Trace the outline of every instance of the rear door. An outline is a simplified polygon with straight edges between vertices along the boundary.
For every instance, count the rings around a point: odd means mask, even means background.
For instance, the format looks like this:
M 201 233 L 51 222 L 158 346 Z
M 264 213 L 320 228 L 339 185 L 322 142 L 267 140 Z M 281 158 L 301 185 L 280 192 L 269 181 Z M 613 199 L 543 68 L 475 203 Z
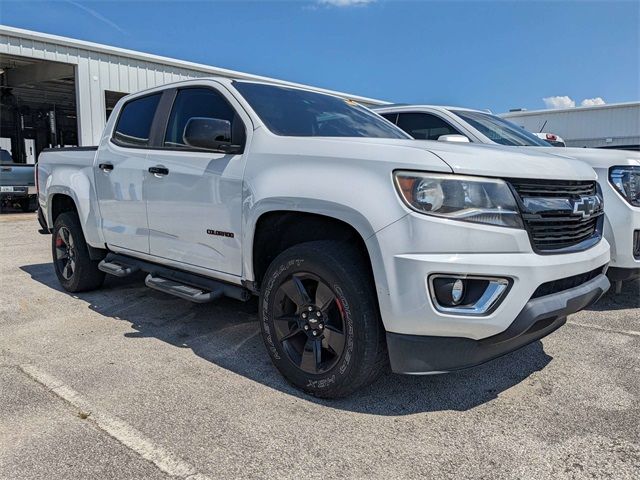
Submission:
M 223 87 L 203 86 L 190 86 L 174 90 L 171 104 L 167 106 L 165 133 L 160 143 L 150 150 L 148 160 L 153 171 L 147 174 L 144 185 L 150 236 L 150 253 L 160 258 L 183 264 L 186 269 L 193 266 L 240 276 L 242 269 L 241 246 L 242 184 L 244 164 L 244 155 L 199 150 L 186 146 L 183 136 L 188 120 L 192 118 L 203 118 L 227 120 L 231 123 L 233 144 L 245 144 L 248 118 L 234 98 Z
M 143 195 L 143 182 L 149 168 L 147 157 L 152 135 L 154 117 L 163 92 L 135 98 L 127 102 L 120 111 L 111 138 L 104 138 L 96 155 L 95 173 L 96 187 L 104 237 L 108 245 L 122 249 L 143 253 L 149 253 L 149 238 L 146 205 Z

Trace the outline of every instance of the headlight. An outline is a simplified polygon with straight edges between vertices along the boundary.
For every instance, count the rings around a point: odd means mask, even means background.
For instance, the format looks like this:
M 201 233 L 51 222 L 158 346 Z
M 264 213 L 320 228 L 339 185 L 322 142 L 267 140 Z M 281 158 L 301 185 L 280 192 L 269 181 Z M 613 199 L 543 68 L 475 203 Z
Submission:
M 395 182 L 399 193 L 404 202 L 412 209 L 420 213 L 464 221 L 516 228 L 524 228 L 514 197 L 504 180 L 488 178 L 434 173 L 423 173 L 407 171 L 399 171 L 394 173 Z
M 631 205 L 640 207 L 640 167 L 636 166 L 617 166 L 610 169 L 609 174 L 610 182 L 615 188 Z

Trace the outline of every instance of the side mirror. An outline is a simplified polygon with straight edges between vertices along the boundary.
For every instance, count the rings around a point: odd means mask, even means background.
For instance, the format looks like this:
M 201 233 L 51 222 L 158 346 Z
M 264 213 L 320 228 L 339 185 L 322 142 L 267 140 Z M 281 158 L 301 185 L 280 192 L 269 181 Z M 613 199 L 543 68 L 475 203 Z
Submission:
M 470 143 L 470 141 L 468 137 L 464 135 L 456 134 L 449 134 L 445 135 L 442 135 L 438 137 L 438 141 L 447 142 L 449 142 Z
M 185 144 L 191 147 L 208 150 L 223 151 L 231 154 L 233 150 L 238 150 L 241 146 L 231 145 L 232 137 L 231 121 L 221 119 L 201 117 L 193 117 L 188 120 L 183 133 L 183 140 Z

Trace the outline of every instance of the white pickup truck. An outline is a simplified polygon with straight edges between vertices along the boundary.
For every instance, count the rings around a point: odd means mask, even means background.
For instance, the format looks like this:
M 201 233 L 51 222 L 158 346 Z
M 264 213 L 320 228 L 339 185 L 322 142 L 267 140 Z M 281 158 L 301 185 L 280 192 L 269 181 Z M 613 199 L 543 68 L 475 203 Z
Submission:
M 549 143 L 509 121 L 487 112 L 463 108 L 426 105 L 398 105 L 379 108 L 377 112 L 416 138 L 438 140 L 500 145 L 528 150 L 532 147 L 546 147 L 547 153 L 560 155 L 580 160 L 591 166 L 598 176 L 598 183 L 605 201 L 604 235 L 611 246 L 611 263 L 607 274 L 612 281 L 619 282 L 640 277 L 640 152 L 620 150 L 581 148 L 551 148 Z
M 331 398 L 345 395 L 374 380 L 389 359 L 393 371 L 408 374 L 442 373 L 479 364 L 538 340 L 563 325 L 567 316 L 594 303 L 610 286 L 605 274 L 610 247 L 602 237 L 602 202 L 591 167 L 577 161 L 499 147 L 417 142 L 376 114 L 348 100 L 311 91 L 229 79 L 199 79 L 153 89 L 123 98 L 114 109 L 98 147 L 45 151 L 37 163 L 41 230 L 51 233 L 54 268 L 62 286 L 71 293 L 100 287 L 105 273 L 121 276 L 144 270 L 148 287 L 195 302 L 213 301 L 223 295 L 243 300 L 259 294 L 259 318 L 265 344 L 273 363 L 292 384 L 314 395 Z

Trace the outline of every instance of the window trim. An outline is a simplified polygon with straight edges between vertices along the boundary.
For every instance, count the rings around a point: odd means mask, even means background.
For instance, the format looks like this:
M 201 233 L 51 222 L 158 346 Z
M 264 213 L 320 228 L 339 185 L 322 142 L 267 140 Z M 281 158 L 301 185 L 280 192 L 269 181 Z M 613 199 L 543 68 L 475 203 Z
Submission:
M 140 149 L 145 150 L 150 149 L 153 141 L 154 126 L 160 105 L 164 96 L 165 92 L 161 90 L 138 96 L 126 101 L 119 110 L 117 119 L 116 119 L 110 138 L 110 142 L 119 147 L 124 148 Z M 138 100 L 153 96 L 158 95 L 160 96 L 160 98 L 150 125 L 149 138 L 149 144 L 145 146 L 137 146 L 121 143 L 116 137 L 117 127 L 120 121 L 126 106 L 131 103 Z
M 172 147 L 164 146 L 164 141 L 168 127 L 169 119 L 179 92 L 184 90 L 195 89 L 205 89 L 210 90 L 220 95 L 234 113 L 244 130 L 244 140 L 238 152 L 231 154 L 236 155 L 243 154 L 247 143 L 247 128 L 245 123 L 242 119 L 237 110 L 220 90 L 208 85 L 191 85 L 183 87 L 178 87 L 167 90 L 171 96 L 171 101 L 167 100 L 166 111 L 162 112 L 164 122 L 158 121 L 157 130 L 153 139 L 154 141 L 148 150 L 188 152 L 195 153 L 218 153 L 228 155 L 229 153 L 222 151 L 194 148 L 196 147 Z M 160 103 L 156 112 L 157 114 L 161 107 Z
M 247 141 L 247 128 L 246 124 L 237 110 L 223 93 L 218 89 L 208 85 L 190 85 L 183 87 L 173 87 L 137 96 L 126 101 L 120 109 L 111 134 L 110 142 L 121 148 L 128 148 L 142 150 L 173 151 L 199 153 L 218 153 L 228 155 L 227 152 L 204 149 L 200 149 L 192 147 L 185 148 L 177 147 L 164 147 L 164 139 L 168 126 L 169 118 L 179 91 L 190 89 L 207 89 L 219 94 L 232 110 L 244 129 L 244 140 L 238 152 L 231 155 L 239 155 L 244 153 Z M 158 94 L 160 95 L 160 99 L 156 108 L 151 124 L 149 135 L 149 144 L 145 146 L 136 146 L 121 143 L 115 136 L 116 129 L 126 105 L 134 101 Z

